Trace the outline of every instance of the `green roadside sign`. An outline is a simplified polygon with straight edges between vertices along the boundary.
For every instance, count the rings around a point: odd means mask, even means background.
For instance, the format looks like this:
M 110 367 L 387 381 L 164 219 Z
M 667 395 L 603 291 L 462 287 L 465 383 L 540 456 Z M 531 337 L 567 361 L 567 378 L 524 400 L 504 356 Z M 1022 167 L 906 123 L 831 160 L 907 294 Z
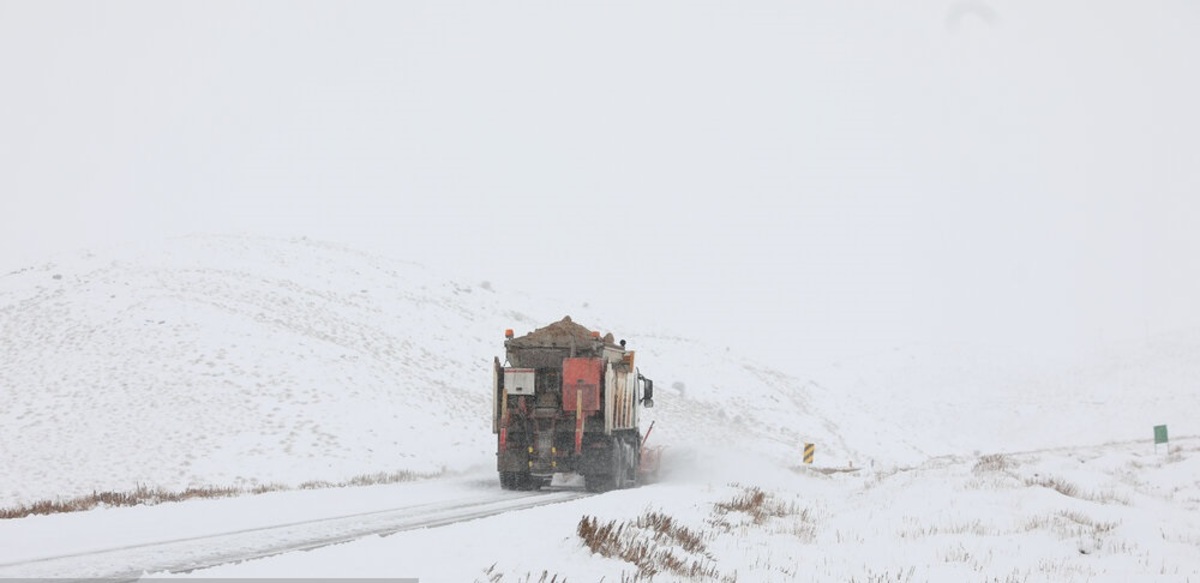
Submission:
M 1168 441 L 1167 425 L 1159 425 L 1154 427 L 1155 445 L 1169 442 Z

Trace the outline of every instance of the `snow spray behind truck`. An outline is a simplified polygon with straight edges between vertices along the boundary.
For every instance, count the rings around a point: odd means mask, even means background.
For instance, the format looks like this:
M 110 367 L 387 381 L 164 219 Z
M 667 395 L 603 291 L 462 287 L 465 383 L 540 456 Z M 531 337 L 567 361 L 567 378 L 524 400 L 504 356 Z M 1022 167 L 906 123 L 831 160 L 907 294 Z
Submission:
M 640 407 L 653 407 L 653 383 L 635 368 L 634 350 L 626 350 L 624 339 L 615 344 L 611 333 L 604 336 L 574 322 L 568 317 L 518 338 L 506 330 L 506 361 L 495 358 L 493 386 L 493 430 L 498 439 L 497 465 L 503 489 L 533 489 L 548 485 L 556 472 L 581 474 L 589 491 L 603 491 L 635 486 L 651 454 L 643 450 L 643 438 L 638 427 Z

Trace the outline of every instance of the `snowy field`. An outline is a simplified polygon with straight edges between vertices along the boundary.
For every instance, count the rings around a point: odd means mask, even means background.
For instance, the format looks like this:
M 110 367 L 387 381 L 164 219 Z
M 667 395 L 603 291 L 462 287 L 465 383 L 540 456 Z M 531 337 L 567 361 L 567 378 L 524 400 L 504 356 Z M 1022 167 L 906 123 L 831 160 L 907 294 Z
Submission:
M 723 458 L 723 470 L 621 492 L 441 528 L 417 531 L 197 572 L 191 576 L 371 576 L 418 577 L 423 581 L 636 581 L 634 564 L 593 554 L 575 533 L 583 516 L 626 524 L 621 539 L 628 548 L 645 541 L 705 575 L 693 577 L 661 567 L 667 561 L 648 562 L 662 571 L 652 580 L 743 581 L 1195 581 L 1200 568 L 1200 465 L 1196 462 L 1200 442 L 1189 438 L 1171 455 L 1156 455 L 1144 444 L 1118 443 L 984 458 L 948 456 L 905 468 L 830 475 L 765 466 L 729 471 L 739 464 Z M 702 542 L 694 549 L 637 521 L 657 513 L 670 517 Z M 765 495 L 761 508 L 727 509 L 757 491 Z
M 30 559 L 348 514 L 399 504 L 497 495 L 487 392 L 492 356 L 500 354 L 505 327 L 522 333 L 570 314 L 577 321 L 626 338 L 658 389 L 651 441 L 668 447 L 664 480 L 639 488 L 176 575 L 418 577 L 423 581 L 599 581 L 652 580 L 825 581 L 1196 581 L 1200 576 L 1200 446 L 1192 422 L 1200 413 L 1192 382 L 1200 376 L 1200 337 L 1191 332 L 1157 336 L 1095 352 L 1045 357 L 1006 347 L 958 346 L 951 349 L 908 346 L 800 371 L 791 363 L 762 363 L 705 338 L 680 338 L 669 330 L 644 330 L 598 305 L 570 305 L 334 245 L 301 239 L 200 236 L 168 240 L 159 248 L 103 250 L 0 275 L 0 508 L 109 490 L 278 484 L 284 490 L 260 495 L 0 520 L 0 574 L 35 574 Z M 308 481 L 342 481 L 382 472 L 429 474 L 427 481 L 376 486 L 290 491 Z M 587 547 L 578 532 L 584 517 L 625 527 L 609 541 L 610 557 Z M 1169 424 L 1171 448 L 1152 444 L 1152 426 Z M 799 463 L 804 442 L 817 445 L 816 464 Z

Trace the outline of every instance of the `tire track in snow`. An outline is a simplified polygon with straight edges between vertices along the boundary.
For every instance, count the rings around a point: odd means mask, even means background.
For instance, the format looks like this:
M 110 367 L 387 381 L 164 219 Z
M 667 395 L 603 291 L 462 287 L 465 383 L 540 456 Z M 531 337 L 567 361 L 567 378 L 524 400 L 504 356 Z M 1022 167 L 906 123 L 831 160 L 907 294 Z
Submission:
M 77 580 L 135 581 L 145 573 L 162 572 L 183 572 L 342 543 L 369 536 L 383 536 L 407 530 L 440 526 L 482 518 L 502 513 L 575 500 L 593 494 L 570 490 L 548 491 L 464 499 L 382 510 L 170 540 L 152 542 L 70 554 L 44 557 L 0 564 L 0 578 L 51 578 L 64 581 Z

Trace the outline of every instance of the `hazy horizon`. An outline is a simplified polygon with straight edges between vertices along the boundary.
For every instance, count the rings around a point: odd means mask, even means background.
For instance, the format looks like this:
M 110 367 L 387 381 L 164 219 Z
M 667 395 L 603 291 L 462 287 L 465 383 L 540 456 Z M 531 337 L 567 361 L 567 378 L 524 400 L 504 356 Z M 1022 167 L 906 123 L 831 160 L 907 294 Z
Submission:
M 504 286 L 606 307 L 652 327 L 720 336 L 778 359 L 797 352 L 833 357 L 902 343 L 972 341 L 1039 344 L 1054 350 L 1200 325 L 1197 215 L 1200 210 L 1200 82 L 1190 72 L 1200 8 L 1186 2 L 935 3 L 854 5 L 781 1 L 551 4 L 259 2 L 0 2 L 0 193 L 0 274 L 69 250 L 121 242 L 148 245 L 167 235 L 233 232 L 330 240 Z

